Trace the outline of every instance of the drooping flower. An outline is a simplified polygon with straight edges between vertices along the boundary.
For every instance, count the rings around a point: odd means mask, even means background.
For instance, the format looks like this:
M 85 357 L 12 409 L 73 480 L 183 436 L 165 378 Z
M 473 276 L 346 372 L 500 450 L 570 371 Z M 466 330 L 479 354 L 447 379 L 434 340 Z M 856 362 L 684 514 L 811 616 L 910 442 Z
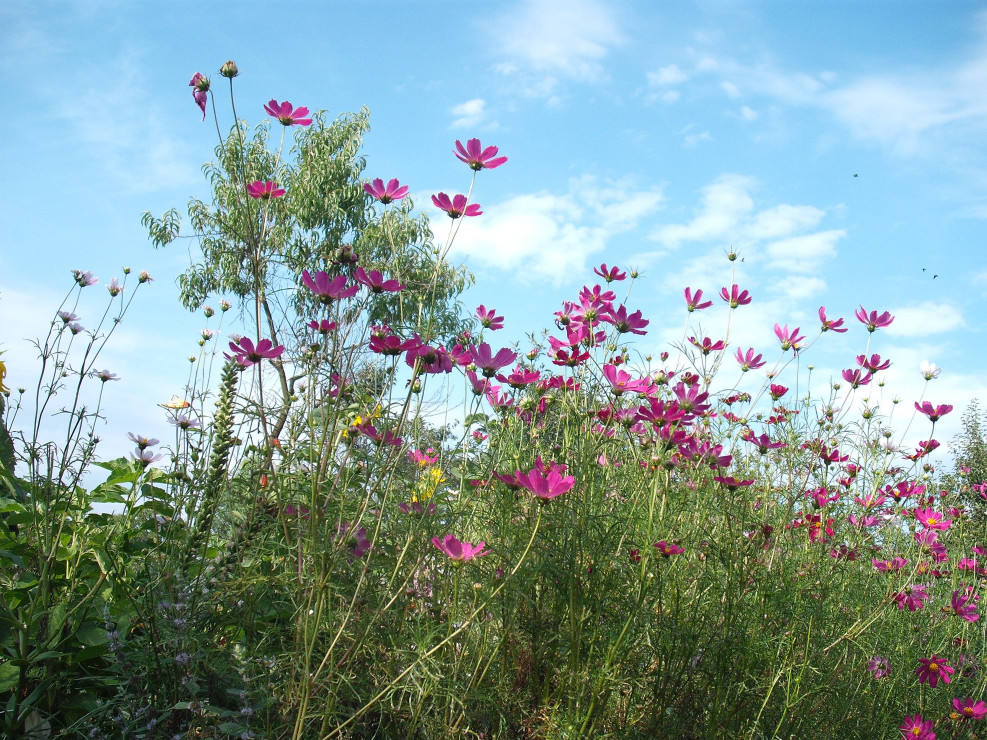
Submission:
M 980 616 L 978 612 L 977 596 L 971 589 L 958 589 L 953 592 L 951 599 L 951 608 L 952 613 L 964 620 L 971 623 L 978 621 Z
M 855 315 L 861 323 L 867 326 L 868 332 L 873 332 L 877 329 L 886 327 L 890 325 L 895 318 L 887 311 L 880 314 L 875 311 L 867 312 L 861 304 L 859 309 L 855 311 Z
M 275 182 L 271 181 L 261 181 L 257 180 L 247 185 L 247 193 L 251 198 L 267 200 L 284 196 L 286 192 L 284 188 L 279 188 Z
M 486 169 L 491 169 L 501 166 L 509 159 L 505 156 L 497 157 L 499 150 L 497 146 L 489 146 L 483 149 L 479 139 L 474 138 L 467 141 L 465 148 L 460 140 L 456 140 L 456 157 L 466 163 L 475 171 Z
M 193 97 L 195 102 L 202 112 L 204 122 L 206 115 L 206 108 L 207 96 L 210 86 L 210 80 L 197 71 L 190 80 L 189 86 L 193 87 Z
M 842 318 L 832 320 L 826 318 L 825 307 L 820 307 L 818 312 L 822 331 L 833 331 L 839 333 L 844 333 L 848 331 L 847 327 L 843 327 L 844 319 Z
M 687 304 L 687 308 L 690 313 L 696 310 L 702 310 L 713 305 L 713 301 L 702 302 L 702 297 L 703 291 L 700 289 L 693 294 L 691 288 L 687 287 L 684 291 L 685 300 Z
M 496 315 L 494 308 L 488 310 L 481 304 L 476 310 L 476 315 L 480 320 L 481 325 L 485 328 L 488 328 L 493 331 L 503 328 L 504 324 L 504 317 Z
M 903 723 L 899 726 L 903 737 L 909 740 L 936 740 L 936 735 L 933 729 L 933 722 L 930 720 L 923 720 L 922 714 L 916 714 L 912 716 L 905 716 Z
M 940 418 L 953 410 L 953 406 L 945 404 L 934 406 L 928 401 L 924 401 L 921 405 L 916 401 L 915 406 L 916 410 L 925 415 L 934 423 Z
M 263 106 L 265 110 L 270 116 L 278 119 L 281 124 L 285 126 L 299 125 L 304 126 L 309 126 L 312 122 L 312 118 L 306 118 L 309 114 L 309 109 L 306 107 L 301 107 L 294 109 L 291 103 L 287 101 L 279 104 L 277 100 L 273 99 Z
M 931 688 L 935 688 L 941 679 L 945 684 L 949 684 L 951 680 L 950 676 L 954 673 L 954 669 L 943 659 L 940 659 L 937 654 L 933 654 L 930 658 L 923 658 L 919 659 L 920 666 L 915 670 L 920 682 L 921 683 L 928 683 Z
M 607 264 L 603 263 L 598 267 L 594 268 L 593 272 L 604 279 L 608 283 L 615 281 L 623 281 L 626 277 L 626 273 L 619 270 L 618 266 L 613 266 L 612 268 L 608 268 Z
M 267 338 L 260 339 L 255 346 L 254 342 L 248 337 L 241 337 L 238 342 L 230 342 L 229 346 L 233 353 L 232 357 L 227 354 L 227 359 L 232 359 L 243 367 L 249 367 L 266 359 L 274 359 L 281 356 L 285 349 L 282 345 L 275 346 L 273 342 Z
M 314 293 L 322 303 L 330 304 L 334 301 L 352 297 L 359 291 L 359 285 L 346 286 L 346 275 L 337 275 L 331 279 L 326 271 L 318 271 L 314 277 L 307 270 L 303 270 L 302 277 L 302 283 Z
M 441 192 L 432 196 L 432 201 L 435 206 L 441 210 L 445 211 L 450 218 L 455 219 L 459 218 L 463 216 L 472 217 L 482 215 L 481 207 L 478 203 L 467 204 L 467 199 L 465 195 L 457 194 L 451 200 L 445 192 Z
M 444 553 L 452 560 L 454 565 L 460 565 L 467 561 L 489 554 L 490 550 L 484 550 L 485 544 L 484 540 L 475 545 L 465 541 L 460 541 L 454 534 L 448 534 L 440 540 L 438 536 L 432 538 L 433 545 Z
M 746 305 L 750 303 L 752 299 L 747 290 L 740 291 L 739 286 L 734 283 L 729 291 L 726 287 L 721 288 L 720 297 L 729 304 L 731 308 L 736 308 L 741 305 Z
M 381 178 L 376 178 L 370 183 L 365 183 L 363 187 L 366 193 L 370 195 L 385 205 L 394 201 L 404 199 L 407 195 L 409 190 L 409 186 L 401 186 L 399 182 L 396 178 L 392 178 L 385 186 Z

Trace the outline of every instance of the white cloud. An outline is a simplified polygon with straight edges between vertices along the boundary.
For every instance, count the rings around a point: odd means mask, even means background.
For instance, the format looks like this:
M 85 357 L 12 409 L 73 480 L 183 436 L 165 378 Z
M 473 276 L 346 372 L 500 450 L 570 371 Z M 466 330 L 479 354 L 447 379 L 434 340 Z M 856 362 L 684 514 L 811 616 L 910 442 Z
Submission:
M 451 108 L 451 113 L 456 117 L 451 124 L 450 128 L 454 129 L 475 127 L 483 121 L 486 114 L 485 109 L 486 101 L 482 98 L 475 98 L 468 101 L 456 105 Z
M 651 72 L 647 73 L 647 79 L 649 84 L 653 86 L 666 86 L 679 84 L 689 79 L 688 75 L 684 72 L 675 64 L 660 68 L 657 72 Z
M 730 99 L 736 99 L 741 97 L 741 93 L 739 87 L 731 81 L 723 81 L 719 84 Z
M 807 273 L 817 271 L 826 260 L 836 256 L 836 242 L 847 234 L 844 230 L 830 230 L 778 240 L 767 245 L 766 254 L 771 260 L 771 267 L 795 273 Z
M 748 192 L 755 182 L 750 178 L 736 175 L 722 175 L 715 183 L 703 189 L 701 212 L 690 222 L 683 225 L 676 224 L 660 227 L 652 237 L 667 247 L 675 248 L 685 241 L 708 240 L 723 237 L 747 214 L 753 209 L 753 201 Z
M 453 243 L 452 252 L 455 257 L 467 257 L 472 268 L 511 270 L 520 282 L 551 281 L 558 286 L 574 274 L 585 272 L 590 258 L 604 251 L 614 238 L 636 227 L 640 221 L 661 207 L 663 196 L 659 189 L 636 190 L 627 182 L 599 184 L 593 177 L 572 179 L 566 194 L 542 192 L 518 195 L 491 206 L 482 218 L 469 221 Z
M 960 309 L 948 303 L 937 303 L 930 301 L 925 301 L 917 305 L 908 306 L 891 310 L 896 319 L 886 330 L 890 336 L 909 337 L 917 337 L 928 336 L 949 332 L 966 326 Z
M 504 15 L 498 22 L 501 51 L 508 59 L 495 68 L 509 76 L 523 71 L 540 75 L 542 86 L 554 88 L 559 79 L 570 79 L 584 82 L 595 82 L 605 78 L 603 63 L 611 48 L 624 42 L 624 35 L 619 28 L 611 7 L 596 0 L 531 0 L 522 5 L 519 12 Z
M 747 121 L 752 121 L 757 120 L 759 116 L 757 112 L 751 108 L 745 105 L 746 106 L 742 106 L 740 113 L 742 118 Z

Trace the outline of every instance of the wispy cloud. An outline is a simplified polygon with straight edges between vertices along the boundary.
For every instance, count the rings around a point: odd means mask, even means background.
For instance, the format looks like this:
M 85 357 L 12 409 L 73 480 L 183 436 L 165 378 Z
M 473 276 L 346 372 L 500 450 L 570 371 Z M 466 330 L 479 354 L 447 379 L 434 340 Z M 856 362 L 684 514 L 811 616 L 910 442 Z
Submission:
M 895 317 L 894 322 L 886 330 L 890 336 L 911 337 L 923 337 L 941 334 L 963 328 L 965 324 L 961 310 L 956 306 L 949 303 L 939 303 L 931 301 L 924 301 L 918 304 L 899 308 L 890 311 Z
M 531 95 L 548 95 L 550 102 L 561 81 L 597 82 L 606 78 L 604 61 L 612 48 L 625 42 L 625 36 L 620 29 L 612 7 L 597 0 L 529 0 L 502 16 L 496 24 L 500 29 L 500 50 L 503 60 L 495 68 L 503 74 L 519 78 L 524 93 Z
M 521 283 L 548 281 L 560 285 L 572 275 L 586 273 L 589 259 L 605 251 L 614 238 L 637 227 L 641 221 L 658 210 L 663 200 L 660 189 L 637 189 L 625 182 L 601 183 L 591 176 L 571 180 L 567 194 L 543 192 L 517 195 L 503 202 L 492 205 L 483 217 L 466 223 L 453 245 L 453 256 L 466 258 L 473 269 L 510 270 Z
M 450 126 L 451 129 L 473 128 L 484 122 L 486 117 L 486 101 L 482 98 L 475 98 L 451 107 L 451 113 L 455 117 Z

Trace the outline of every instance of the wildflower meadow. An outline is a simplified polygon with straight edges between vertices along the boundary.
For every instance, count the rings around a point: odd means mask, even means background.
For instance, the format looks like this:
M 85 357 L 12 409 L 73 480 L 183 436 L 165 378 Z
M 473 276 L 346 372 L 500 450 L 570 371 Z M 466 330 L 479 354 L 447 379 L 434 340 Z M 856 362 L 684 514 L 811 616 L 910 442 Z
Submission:
M 503 306 L 465 305 L 460 298 L 474 277 L 448 258 L 458 234 L 484 215 L 484 183 L 511 166 L 511 153 L 474 137 L 434 154 L 461 162 L 462 190 L 430 197 L 449 218 L 434 224 L 416 208 L 409 186 L 360 154 L 368 111 L 335 117 L 293 101 L 237 99 L 238 66 L 230 60 L 212 77 L 192 76 L 188 114 L 208 122 L 189 155 L 203 160 L 212 198 L 142 219 L 154 249 L 192 236 L 191 263 L 179 279 L 181 307 L 204 318 L 183 393 L 157 402 L 174 432 L 161 441 L 129 428 L 130 456 L 100 457 L 101 401 L 117 380 L 100 355 L 155 278 L 137 270 L 107 283 L 76 265 L 39 347 L 35 386 L 3 389 L 0 435 L 0 724 L 9 738 L 422 738 L 668 738 L 969 739 L 987 736 L 987 647 L 980 601 L 987 583 L 987 450 L 979 409 L 957 409 L 936 391 L 939 367 L 924 366 L 925 394 L 876 404 L 874 397 L 889 366 L 881 334 L 897 317 L 863 297 L 850 314 L 819 306 L 814 325 L 774 324 L 775 345 L 749 348 L 731 338 L 756 296 L 737 279 L 718 290 L 683 284 L 679 315 L 646 317 L 634 302 L 648 281 L 626 265 L 599 264 L 553 315 L 531 316 L 525 343 L 499 341 Z M 811 383 L 813 346 L 844 332 L 857 343 L 836 383 Z M 956 441 L 937 439 L 937 421 L 963 413 L 965 433 Z M 682 326 L 680 342 L 661 347 L 648 337 L 658 324 Z

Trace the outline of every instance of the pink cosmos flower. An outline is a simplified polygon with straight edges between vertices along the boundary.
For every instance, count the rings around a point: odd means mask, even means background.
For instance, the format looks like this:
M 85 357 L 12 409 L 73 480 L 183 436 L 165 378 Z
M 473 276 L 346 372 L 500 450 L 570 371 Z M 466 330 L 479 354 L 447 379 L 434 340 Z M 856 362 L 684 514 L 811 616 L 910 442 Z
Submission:
M 923 658 L 919 659 L 920 666 L 916 670 L 920 683 L 928 683 L 931 688 L 935 688 L 940 679 L 948 685 L 951 681 L 950 676 L 954 673 L 954 669 L 944 660 L 939 658 L 936 653 L 930 658 Z
M 769 388 L 769 394 L 774 401 L 778 400 L 784 396 L 789 390 L 787 387 L 777 384 L 771 384 Z
M 670 543 L 664 540 L 656 542 L 652 545 L 657 549 L 660 555 L 665 558 L 669 558 L 673 555 L 683 554 L 684 548 L 681 547 L 674 542 Z
M 731 308 L 735 308 L 741 305 L 746 305 L 750 303 L 752 299 L 747 290 L 740 291 L 739 286 L 734 284 L 729 291 L 725 286 L 721 290 L 720 295 L 723 300 L 729 303 Z
M 882 364 L 880 355 L 874 354 L 868 359 L 866 355 L 856 355 L 857 364 L 862 368 L 869 371 L 872 375 L 880 371 L 888 369 L 891 365 L 890 360 L 885 360 Z
M 255 346 L 253 341 L 247 337 L 241 337 L 238 342 L 230 342 L 229 345 L 234 355 L 226 355 L 227 359 L 232 359 L 244 368 L 260 362 L 264 359 L 274 359 L 280 356 L 285 350 L 284 346 L 275 346 L 271 340 L 266 338 L 260 340 Z
M 879 315 L 876 311 L 867 312 L 862 305 L 854 314 L 861 323 L 865 324 L 869 332 L 873 332 L 877 329 L 886 327 L 891 324 L 895 317 L 886 311 Z
M 437 452 L 433 457 L 428 454 L 434 452 L 434 448 L 428 448 L 424 451 L 420 450 L 409 450 L 408 454 L 411 462 L 422 467 L 427 467 L 438 461 L 439 457 Z
M 889 676 L 891 671 L 890 661 L 884 657 L 875 655 L 867 662 L 867 670 L 872 673 L 875 679 L 880 679 Z
M 689 337 L 689 342 L 698 349 L 699 349 L 704 356 L 709 354 L 714 351 L 720 351 L 725 348 L 725 344 L 723 340 L 717 340 L 715 343 L 710 337 L 704 337 L 701 341 L 694 337 Z
M 495 314 L 495 309 L 489 309 L 488 311 L 482 303 L 476 310 L 476 315 L 480 320 L 481 325 L 485 328 L 488 328 L 493 331 L 503 328 L 504 324 L 504 318 Z
M 207 94 L 209 90 L 210 84 L 209 80 L 200 73 L 196 71 L 188 85 L 193 87 L 193 97 L 195 102 L 203 113 L 203 121 L 205 120 L 206 114 L 206 108 Z
M 370 548 L 370 541 L 367 539 L 365 527 L 360 527 L 354 531 L 352 522 L 344 522 L 337 528 L 336 541 L 343 541 L 351 548 L 349 554 L 351 558 L 361 558 Z
M 313 118 L 306 118 L 309 114 L 309 109 L 306 107 L 301 107 L 294 109 L 291 103 L 287 101 L 280 103 L 273 99 L 263 106 L 265 110 L 270 116 L 278 119 L 279 122 L 286 127 L 295 125 L 308 126 L 312 123 Z
M 916 714 L 912 716 L 905 716 L 903 723 L 899 726 L 903 737 L 910 740 L 936 740 L 936 734 L 933 730 L 933 722 L 930 720 L 923 720 L 922 714 Z
M 696 310 L 702 310 L 713 305 L 713 301 L 702 302 L 702 296 L 703 292 L 700 288 L 694 295 L 688 286 L 684 291 L 684 296 L 687 304 L 687 308 L 690 313 Z
M 735 356 L 743 372 L 759 369 L 765 365 L 761 354 L 755 354 L 754 348 L 748 348 L 745 354 L 742 349 L 738 348 Z
M 916 401 L 915 406 L 916 410 L 927 416 L 934 423 L 940 418 L 953 410 L 953 406 L 946 404 L 934 406 L 929 402 L 925 401 L 921 405 Z
M 98 283 L 98 280 L 91 271 L 72 270 L 73 277 L 76 283 L 81 287 L 86 287 L 94 285 Z M 70 319 L 65 323 L 69 323 Z
M 541 372 L 533 370 L 527 370 L 518 364 L 509 375 L 499 374 L 495 378 L 505 383 L 516 389 L 521 388 L 536 382 L 540 379 Z
M 801 327 L 796 327 L 793 331 L 789 331 L 787 323 L 783 328 L 775 323 L 774 331 L 781 343 L 781 347 L 784 352 L 790 349 L 799 350 L 800 344 L 806 337 L 797 335 Z
M 746 427 L 741 436 L 743 440 L 748 442 L 757 446 L 760 454 L 764 455 L 770 450 L 784 448 L 788 445 L 783 442 L 773 442 L 767 434 L 762 434 L 759 436 L 755 436 L 753 431 Z
M 336 327 L 336 322 L 331 321 L 324 319 L 320 320 L 313 320 L 308 322 L 307 326 L 315 331 L 323 334 L 327 334 L 333 331 Z
M 523 473 L 519 470 L 515 472 L 515 478 L 519 486 L 537 496 L 541 502 L 546 502 L 569 491 L 573 488 L 575 481 L 573 476 L 564 475 L 565 470 L 564 466 L 537 466 L 527 473 Z
M 843 379 L 849 383 L 852 389 L 869 384 L 871 379 L 871 375 L 859 370 L 844 369 L 842 372 Z
M 594 268 L 593 272 L 604 279 L 608 283 L 615 281 L 623 281 L 626 277 L 626 272 L 621 272 L 617 266 L 613 266 L 612 268 L 608 268 L 607 264 L 603 263 L 598 267 Z
M 433 545 L 447 555 L 453 562 L 453 564 L 458 566 L 467 561 L 489 554 L 490 550 L 484 550 L 485 545 L 485 541 L 481 541 L 475 546 L 469 542 L 461 541 L 452 534 L 447 534 L 444 538 L 434 537 L 432 541 Z
M 445 192 L 441 192 L 437 195 L 432 195 L 432 203 L 441 210 L 445 211 L 450 218 L 455 219 L 459 218 L 463 216 L 472 217 L 482 215 L 481 206 L 475 203 L 467 205 L 467 199 L 465 195 L 457 194 L 451 200 Z
M 255 181 L 247 185 L 247 191 L 249 196 L 253 198 L 267 200 L 284 196 L 286 192 L 284 188 L 278 188 L 275 182 L 269 181 L 265 182 L 259 181 Z
M 954 614 L 965 621 L 972 623 L 979 620 L 978 608 L 977 604 L 978 598 L 976 594 L 970 589 L 960 589 L 953 592 L 951 600 L 951 609 Z
M 952 519 L 945 519 L 944 515 L 935 511 L 931 508 L 917 508 L 914 513 L 915 517 L 926 529 L 939 530 L 945 530 L 949 529 L 952 523 Z
M 651 322 L 642 318 L 642 311 L 638 310 L 631 314 L 628 314 L 626 307 L 622 305 L 616 310 L 610 305 L 599 312 L 599 320 L 614 325 L 618 333 L 633 333 L 639 335 L 647 334 L 644 329 Z
M 893 596 L 899 610 L 907 609 L 912 612 L 924 608 L 924 602 L 930 598 L 925 585 L 917 584 L 919 585 L 908 585 L 903 590 L 896 593 Z
M 159 444 L 159 440 L 156 438 L 148 438 L 141 435 L 135 435 L 132 433 L 127 433 L 130 438 L 137 446 L 141 451 L 149 447 Z
M 381 178 L 376 178 L 370 183 L 365 183 L 363 187 L 366 193 L 370 195 L 385 205 L 394 201 L 402 199 L 407 196 L 409 190 L 408 186 L 401 186 L 399 182 L 396 178 L 389 180 L 386 187 Z
M 340 275 L 330 278 L 326 271 L 318 271 L 313 278 L 307 269 L 302 272 L 302 283 L 311 290 L 322 303 L 330 304 L 334 301 L 351 297 L 359 291 L 359 285 L 346 286 L 346 276 Z
M 872 562 L 875 569 L 879 571 L 886 572 L 898 571 L 905 567 L 908 563 L 908 560 L 900 556 L 897 556 L 891 560 L 892 561 L 872 559 Z
M 958 716 L 964 720 L 975 719 L 979 720 L 987 717 L 987 704 L 983 701 L 975 701 L 971 698 L 960 699 L 955 697 L 952 701 L 953 706 Z
M 357 282 L 369 288 L 372 293 L 379 294 L 385 292 L 397 292 L 402 290 L 405 286 L 400 284 L 394 279 L 385 280 L 383 274 L 376 270 L 365 271 L 362 267 L 357 267 L 355 273 L 355 278 Z
M 517 358 L 517 354 L 506 348 L 501 349 L 494 355 L 489 344 L 482 343 L 478 346 L 470 346 L 468 350 L 470 358 L 485 377 L 489 378 L 494 376 L 498 371 L 514 362 Z
M 819 312 L 819 318 L 822 325 L 821 330 L 824 332 L 829 330 L 839 333 L 844 333 L 848 331 L 847 327 L 843 327 L 844 319 L 840 318 L 835 320 L 830 320 L 826 318 L 825 307 L 820 307 Z
M 500 166 L 508 160 L 506 156 L 497 157 L 498 147 L 494 146 L 482 147 L 479 139 L 474 138 L 467 141 L 465 148 L 460 140 L 456 140 L 457 158 L 466 163 L 475 171 L 486 169 L 492 169 Z
M 649 388 L 649 383 L 644 379 L 633 380 L 631 375 L 612 364 L 606 364 L 603 368 L 602 374 L 609 384 L 614 395 L 618 397 L 626 392 L 646 393 Z

